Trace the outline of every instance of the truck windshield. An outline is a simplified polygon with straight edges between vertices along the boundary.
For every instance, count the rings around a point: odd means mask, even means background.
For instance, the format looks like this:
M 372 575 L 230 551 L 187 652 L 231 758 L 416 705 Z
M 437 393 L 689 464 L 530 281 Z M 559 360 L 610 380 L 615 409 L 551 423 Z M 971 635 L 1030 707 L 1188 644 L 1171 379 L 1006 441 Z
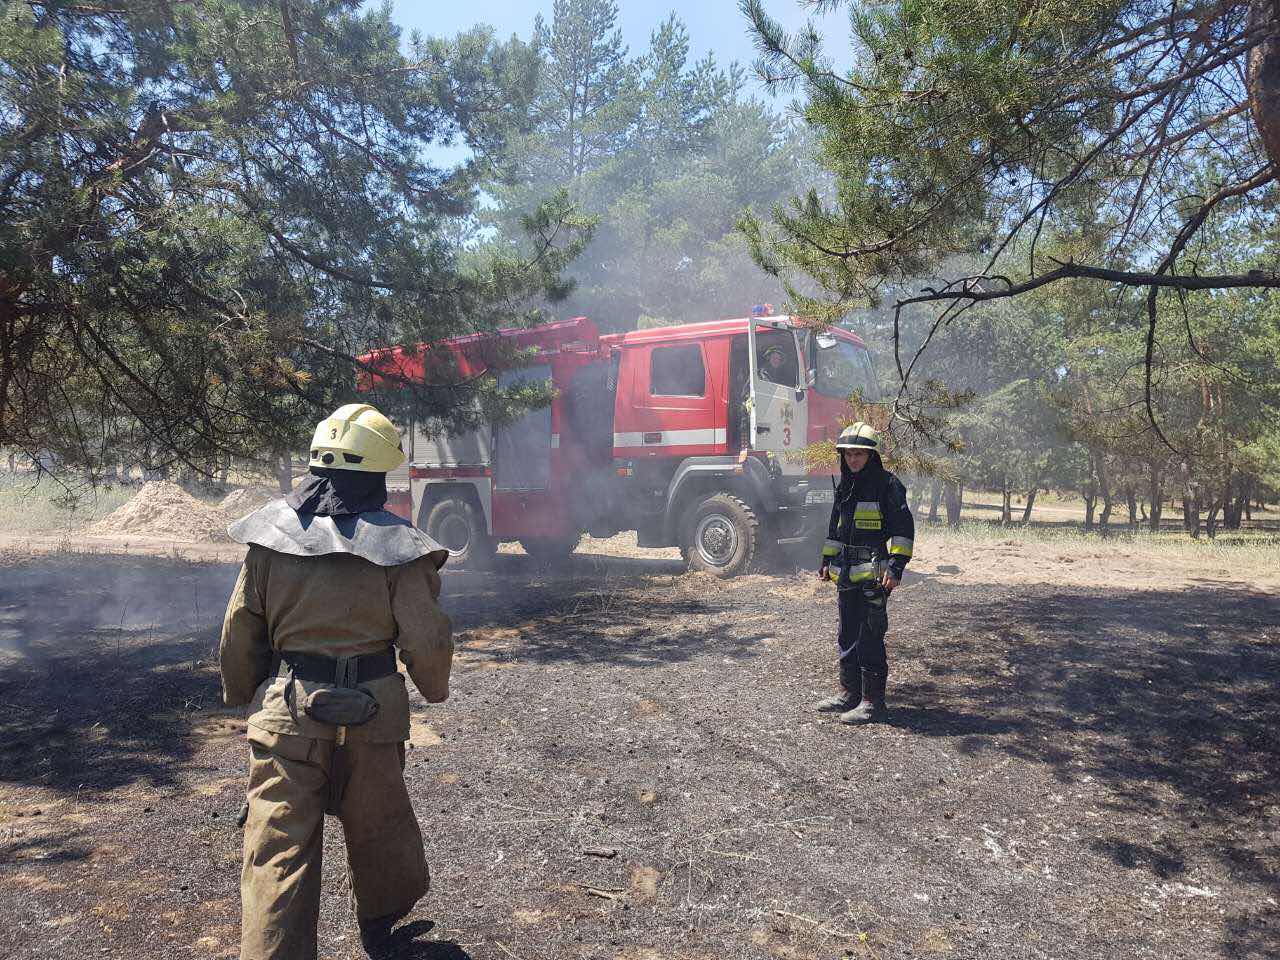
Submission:
M 815 388 L 819 393 L 835 397 L 847 398 L 856 392 L 866 401 L 879 400 L 879 393 L 869 352 L 866 348 L 825 334 L 820 334 L 812 338 L 811 355 L 815 373 Z

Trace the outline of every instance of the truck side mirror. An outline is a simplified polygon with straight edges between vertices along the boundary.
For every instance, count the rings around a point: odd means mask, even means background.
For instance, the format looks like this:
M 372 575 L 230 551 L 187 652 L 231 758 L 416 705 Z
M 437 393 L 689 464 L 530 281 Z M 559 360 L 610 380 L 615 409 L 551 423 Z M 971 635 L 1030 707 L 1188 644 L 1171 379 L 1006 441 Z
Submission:
M 797 402 L 803 402 L 805 398 L 805 389 L 802 387 L 797 387 L 795 393 L 795 398 Z

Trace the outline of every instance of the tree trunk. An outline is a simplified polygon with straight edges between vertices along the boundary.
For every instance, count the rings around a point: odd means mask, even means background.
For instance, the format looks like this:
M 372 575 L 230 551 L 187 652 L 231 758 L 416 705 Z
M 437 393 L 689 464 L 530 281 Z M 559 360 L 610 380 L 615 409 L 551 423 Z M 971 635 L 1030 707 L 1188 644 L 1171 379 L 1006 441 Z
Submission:
M 919 514 L 925 492 L 925 483 L 919 482 L 914 487 L 912 491 L 912 497 L 910 509 L 913 515 Z
M 1247 69 L 1247 86 L 1251 111 L 1265 150 L 1273 166 L 1280 167 L 1280 29 L 1280 0 L 1251 0 L 1248 20 L 1250 28 L 1270 28 L 1265 39 L 1250 51 Z
M 1109 471 L 1104 456 L 1100 454 L 1096 457 L 1095 466 L 1098 478 L 1100 494 L 1103 502 L 1103 509 L 1099 519 L 1099 525 L 1104 536 L 1107 532 L 1110 518 L 1113 511 L 1113 496 L 1111 487 Z
M 1001 526 L 1008 526 L 1012 521 L 1011 509 L 1012 491 L 1011 487 L 1007 479 L 1003 482 L 1002 497 Z
M 1139 523 L 1138 508 L 1138 500 L 1136 490 L 1133 484 L 1130 483 L 1125 485 L 1124 491 L 1126 499 L 1129 518 L 1128 526 L 1133 530 L 1137 529 Z
M 1201 532 L 1201 525 L 1200 506 L 1194 494 L 1184 499 L 1183 505 L 1184 519 L 1184 527 L 1187 533 L 1194 539 L 1199 539 Z
M 1039 490 L 1038 486 L 1032 488 L 1027 495 L 1027 501 L 1023 512 L 1022 521 L 1023 525 L 1028 524 L 1032 514 L 1033 506 Z
M 281 493 L 287 494 L 291 492 L 293 486 L 292 473 L 292 459 L 290 454 L 284 453 L 277 459 L 277 477 Z
M 1149 523 L 1149 529 L 1153 532 L 1158 532 L 1163 508 L 1163 478 L 1161 468 L 1156 464 L 1152 464 L 1150 469 L 1148 493 L 1151 506 L 1151 511 Z
M 1183 515 L 1184 529 L 1194 539 L 1199 539 L 1201 530 L 1200 505 L 1198 495 L 1197 485 L 1193 480 L 1190 465 L 1184 462 L 1182 468 L 1184 488 L 1183 495 Z
M 943 484 L 941 480 L 935 478 L 932 483 L 930 508 L 928 516 L 928 520 L 935 523 L 938 519 L 939 506 L 942 494 Z
M 16 473 L 16 454 L 12 453 L 8 453 L 8 464 L 9 472 L 12 474 Z
M 1243 511 L 1243 506 L 1238 494 L 1225 499 L 1223 509 L 1223 525 L 1225 529 L 1238 531 L 1241 527 L 1241 523 Z
M 1093 530 L 1097 496 L 1096 492 L 1091 488 L 1084 494 L 1085 508 L 1084 531 L 1089 532 Z
M 958 526 L 961 515 L 963 495 L 963 487 L 955 481 L 947 481 L 945 485 L 945 501 L 947 517 L 947 524 L 952 527 Z
M 1213 540 L 1216 536 L 1218 526 L 1217 519 L 1220 506 L 1220 502 L 1215 499 L 1212 503 L 1205 520 L 1205 529 L 1208 537 Z

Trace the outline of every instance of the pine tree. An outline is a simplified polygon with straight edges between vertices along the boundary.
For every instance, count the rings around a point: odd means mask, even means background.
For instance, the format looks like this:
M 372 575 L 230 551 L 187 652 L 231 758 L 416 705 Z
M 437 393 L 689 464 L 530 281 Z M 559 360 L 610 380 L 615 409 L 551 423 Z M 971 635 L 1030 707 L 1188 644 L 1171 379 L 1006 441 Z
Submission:
M 461 141 L 482 158 L 500 156 L 510 137 L 526 125 L 535 58 L 524 43 L 496 44 L 484 29 L 448 41 L 413 37 L 405 54 L 387 8 L 366 10 L 358 0 L 195 0 L 189 3 L 73 4 L 9 2 L 0 6 L 0 444 L 57 453 L 90 467 L 130 450 L 158 462 L 181 461 L 200 471 L 227 452 L 251 456 L 298 446 L 319 414 L 354 395 L 357 354 L 374 346 L 492 328 L 532 295 L 563 296 L 560 269 L 578 247 L 577 223 L 563 197 L 524 216 L 532 257 L 463 262 L 454 238 L 475 208 L 483 159 L 443 170 L 424 159 L 429 144 Z M 419 414 L 449 418 L 460 408 L 457 390 L 412 392 Z

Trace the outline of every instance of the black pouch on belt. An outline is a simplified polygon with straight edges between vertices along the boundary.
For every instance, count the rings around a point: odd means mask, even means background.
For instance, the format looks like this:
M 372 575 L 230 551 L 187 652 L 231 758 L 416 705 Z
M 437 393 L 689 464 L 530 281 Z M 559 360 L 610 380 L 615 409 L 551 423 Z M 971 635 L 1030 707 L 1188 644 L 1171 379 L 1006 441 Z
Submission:
M 357 726 L 367 723 L 379 712 L 379 702 L 360 688 L 350 689 L 333 687 L 314 690 L 303 699 L 303 712 L 317 722 L 339 726 Z
M 306 715 L 317 722 L 337 726 L 360 726 L 372 720 L 379 710 L 379 702 L 356 683 L 396 673 L 394 654 L 389 651 L 385 653 L 342 658 L 331 658 L 300 654 L 285 654 L 280 661 L 291 681 L 284 695 L 296 719 L 297 706 L 293 680 L 299 679 L 334 684 L 313 690 L 301 699 L 301 708 Z

